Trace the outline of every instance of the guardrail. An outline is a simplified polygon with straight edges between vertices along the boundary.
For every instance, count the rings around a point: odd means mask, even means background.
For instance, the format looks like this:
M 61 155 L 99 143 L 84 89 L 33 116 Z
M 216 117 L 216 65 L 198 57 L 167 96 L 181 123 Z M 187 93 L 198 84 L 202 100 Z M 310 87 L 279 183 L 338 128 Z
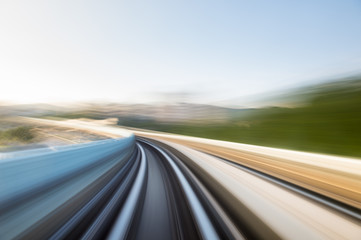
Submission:
M 73 145 L 68 147 L 60 148 L 55 151 L 50 152 L 46 150 L 27 151 L 27 154 L 15 153 L 12 158 L 0 159 L 0 226 L 1 238 L 10 239 L 20 236 L 35 226 L 40 224 L 56 210 L 60 208 L 67 202 L 77 197 L 79 193 L 92 195 L 96 192 L 91 186 L 105 176 L 113 169 L 122 167 L 130 157 L 134 150 L 135 146 L 135 138 L 133 134 L 125 138 L 104 140 L 86 144 Z M 82 201 L 79 201 L 75 204 L 81 205 Z

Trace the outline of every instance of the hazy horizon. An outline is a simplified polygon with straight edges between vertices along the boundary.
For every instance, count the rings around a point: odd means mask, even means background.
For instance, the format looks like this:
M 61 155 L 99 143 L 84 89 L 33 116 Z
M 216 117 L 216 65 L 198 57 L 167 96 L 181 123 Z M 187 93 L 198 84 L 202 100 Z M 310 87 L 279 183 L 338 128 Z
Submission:
M 360 73 L 356 73 L 352 74 L 334 76 L 328 79 L 320 79 L 312 81 L 308 81 L 271 91 L 266 91 L 263 93 L 258 93 L 249 95 L 228 97 L 222 100 L 214 101 L 197 101 L 202 94 L 197 95 L 195 92 L 175 92 L 151 93 L 150 96 L 153 96 L 151 101 L 124 101 L 102 99 L 92 100 L 80 100 L 76 101 L 72 100 L 64 101 L 23 102 L 0 101 L 0 106 L 9 106 L 34 105 L 45 105 L 69 108 L 79 108 L 100 105 L 118 104 L 121 105 L 148 105 L 159 106 L 183 104 L 196 104 L 213 106 L 225 108 L 236 109 L 259 108 L 276 106 L 280 107 L 291 106 L 298 100 L 302 101 L 308 99 L 297 99 L 297 96 L 293 96 L 294 94 L 298 95 L 303 92 L 304 95 L 304 89 L 310 90 L 314 87 L 321 88 L 331 83 L 341 83 L 345 81 L 345 88 L 349 84 L 348 80 L 359 79 L 361 75 Z

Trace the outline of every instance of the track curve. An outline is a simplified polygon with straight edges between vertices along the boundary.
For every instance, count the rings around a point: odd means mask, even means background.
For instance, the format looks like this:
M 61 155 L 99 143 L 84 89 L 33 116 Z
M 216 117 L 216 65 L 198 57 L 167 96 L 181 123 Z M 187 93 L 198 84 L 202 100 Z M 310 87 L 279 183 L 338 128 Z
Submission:
M 185 239 L 311 239 L 315 238 L 338 239 L 357 239 L 361 234 L 361 224 L 357 214 L 359 210 L 350 208 L 351 214 L 320 201 L 315 201 L 316 196 L 310 192 L 304 193 L 298 187 L 230 161 L 203 153 L 176 143 L 131 136 L 126 139 L 107 140 L 63 149 L 58 152 L 39 151 L 33 156 L 16 158 L 0 162 L 0 189 L 4 194 L 0 196 L 0 239 Z

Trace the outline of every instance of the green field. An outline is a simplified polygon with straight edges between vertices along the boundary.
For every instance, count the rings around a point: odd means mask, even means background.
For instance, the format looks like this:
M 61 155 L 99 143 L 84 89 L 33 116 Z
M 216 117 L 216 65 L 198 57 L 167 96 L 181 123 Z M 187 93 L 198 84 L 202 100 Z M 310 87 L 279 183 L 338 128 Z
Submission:
M 243 117 L 234 118 L 225 123 L 219 124 L 209 124 L 205 123 L 199 124 L 181 123 L 175 124 L 163 123 L 147 120 L 142 120 L 131 118 L 120 118 L 119 125 L 149 129 L 159 131 L 237 142 L 305 151 L 316 152 L 357 157 L 361 157 L 361 77 L 347 81 L 343 81 L 323 86 L 317 86 L 309 93 L 305 94 L 302 106 L 291 108 L 265 108 L 250 110 L 247 115 Z
M 31 129 L 30 127 L 22 126 L 21 127 L 17 127 L 2 131 L 0 131 L 0 145 L 5 145 L 9 143 L 17 142 L 26 143 L 30 142 L 34 137 L 34 135 L 31 131 Z

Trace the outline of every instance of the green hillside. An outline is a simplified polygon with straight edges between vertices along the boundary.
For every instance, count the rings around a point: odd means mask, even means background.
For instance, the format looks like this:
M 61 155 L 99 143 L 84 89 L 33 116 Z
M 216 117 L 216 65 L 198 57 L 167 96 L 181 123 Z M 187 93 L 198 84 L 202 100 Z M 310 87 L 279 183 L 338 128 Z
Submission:
M 0 131 L 0 144 L 5 144 L 15 142 L 22 142 L 24 143 L 29 142 L 34 138 L 34 134 L 31 132 L 31 128 L 26 126 L 20 126 L 22 127 L 17 127 L 9 129 L 4 131 Z
M 224 124 L 167 124 L 146 120 L 140 120 L 125 118 L 120 119 L 119 124 L 128 126 L 181 134 L 260 145 L 306 151 L 326 153 L 338 155 L 361 157 L 361 77 L 345 80 L 324 84 L 316 85 L 302 90 L 305 91 L 302 105 L 294 108 L 266 108 L 250 110 L 246 116 L 235 118 Z M 300 95 L 300 91 L 296 94 Z

